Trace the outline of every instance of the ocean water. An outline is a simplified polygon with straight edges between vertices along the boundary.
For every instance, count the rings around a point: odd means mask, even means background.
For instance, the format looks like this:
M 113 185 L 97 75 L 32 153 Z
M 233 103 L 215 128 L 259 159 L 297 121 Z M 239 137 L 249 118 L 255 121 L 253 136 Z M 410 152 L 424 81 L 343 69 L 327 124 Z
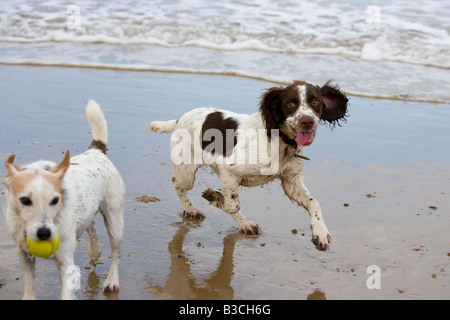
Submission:
M 5 0 L 0 3 L 0 64 L 27 64 L 119 69 L 137 71 L 161 71 L 234 75 L 267 80 L 285 85 L 296 78 L 320 85 L 332 78 L 349 94 L 373 97 L 450 103 L 450 4 L 445 1 L 415 1 L 393 0 L 389 1 L 325 0 L 314 1 L 270 0 L 233 0 L 213 1 L 209 0 L 101 1 L 73 1 L 53 0 L 45 1 Z

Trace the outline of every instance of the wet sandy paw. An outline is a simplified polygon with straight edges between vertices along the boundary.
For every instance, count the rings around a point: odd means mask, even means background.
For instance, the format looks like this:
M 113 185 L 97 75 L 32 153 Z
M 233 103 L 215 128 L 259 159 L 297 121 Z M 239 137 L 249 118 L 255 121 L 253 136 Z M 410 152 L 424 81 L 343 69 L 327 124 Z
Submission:
M 252 223 L 239 228 L 240 232 L 249 235 L 258 235 L 262 233 L 261 228 L 256 224 Z
M 183 217 L 192 219 L 203 220 L 205 219 L 205 216 L 199 211 L 194 211 L 192 212 L 184 210 L 182 214 L 183 216 Z
M 105 293 L 115 293 L 119 292 L 119 286 L 118 284 L 110 283 L 105 283 L 104 282 L 102 291 Z
M 224 202 L 224 198 L 222 193 L 214 190 L 210 188 L 209 188 L 202 193 L 202 197 L 208 201 L 213 205 L 219 208 L 221 207 Z
M 329 234 L 327 234 L 326 238 L 322 239 L 317 235 L 313 235 L 311 240 L 318 250 L 322 251 L 326 251 L 329 247 L 329 245 L 331 242 L 331 238 Z

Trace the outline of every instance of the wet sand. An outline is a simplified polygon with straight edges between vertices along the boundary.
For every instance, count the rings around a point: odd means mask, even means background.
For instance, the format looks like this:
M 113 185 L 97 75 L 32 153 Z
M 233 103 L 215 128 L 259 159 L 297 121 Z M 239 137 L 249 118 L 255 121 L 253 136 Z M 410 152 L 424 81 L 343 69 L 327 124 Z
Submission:
M 181 206 L 172 185 L 168 135 L 149 134 L 146 129 L 151 121 L 173 119 L 195 107 L 214 106 L 245 114 L 256 111 L 259 97 L 272 83 L 234 77 L 83 69 L 18 66 L 0 66 L 0 161 L 4 162 L 12 152 L 16 154 L 16 164 L 24 164 L 40 159 L 60 161 L 66 148 L 74 155 L 84 151 L 91 142 L 90 128 L 83 112 L 88 98 L 96 99 L 103 109 L 109 125 L 109 156 L 121 172 L 127 187 L 124 240 L 121 247 L 120 294 L 102 295 L 101 288 L 109 267 L 109 245 L 102 218 L 96 217 L 97 228 L 103 248 L 102 263 L 93 268 L 88 262 L 86 233 L 80 240 L 74 259 L 82 272 L 81 288 L 76 294 L 79 299 L 414 299 L 450 299 L 450 188 L 450 105 L 367 99 L 350 97 L 349 122 L 332 130 L 321 125 L 314 144 L 306 151 L 311 160 L 305 165 L 304 180 L 311 193 L 320 203 L 332 240 L 329 252 L 319 252 L 312 243 L 308 215 L 287 199 L 278 182 L 261 187 L 240 189 L 241 208 L 247 217 L 261 226 L 263 233 L 259 236 L 246 236 L 239 233 L 233 219 L 201 198 L 202 191 L 209 187 L 220 188 L 217 178 L 209 169 L 199 170 L 195 186 L 191 193 L 193 200 L 206 216 L 203 222 L 184 220 L 181 216 Z M 0 299 L 20 299 L 23 291 L 22 275 L 14 244 L 4 223 L 0 223 Z M 39 299 L 59 299 L 59 281 L 54 261 L 39 259 L 36 269 Z M 368 267 L 374 265 L 380 268 L 380 289 L 367 289 Z M 0 208 L 5 208 L 4 186 L 0 185 Z M 141 196 L 148 196 L 151 201 L 138 201 Z M 2 168 L 0 179 L 6 174 Z

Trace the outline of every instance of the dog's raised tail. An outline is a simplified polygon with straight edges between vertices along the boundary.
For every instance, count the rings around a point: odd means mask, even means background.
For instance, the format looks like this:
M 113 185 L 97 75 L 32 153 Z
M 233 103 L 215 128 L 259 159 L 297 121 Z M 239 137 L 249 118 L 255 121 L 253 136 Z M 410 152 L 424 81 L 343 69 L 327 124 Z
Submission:
M 107 124 L 103 113 L 99 105 L 94 100 L 90 99 L 87 104 L 86 109 L 86 115 L 88 120 L 91 127 L 93 138 L 90 148 L 97 149 L 101 151 L 106 154 L 107 148 L 108 137 L 108 133 Z
M 176 129 L 178 122 L 178 120 L 170 120 L 166 121 L 153 121 L 148 128 L 149 131 L 152 132 L 168 133 L 172 132 Z

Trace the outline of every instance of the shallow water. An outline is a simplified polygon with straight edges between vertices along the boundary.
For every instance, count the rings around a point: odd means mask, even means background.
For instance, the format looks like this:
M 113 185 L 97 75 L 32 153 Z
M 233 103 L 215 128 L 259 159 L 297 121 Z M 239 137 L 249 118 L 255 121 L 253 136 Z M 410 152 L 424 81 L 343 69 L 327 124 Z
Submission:
M 64 68 L 0 66 L 0 103 L 3 115 L 0 119 L 0 161 L 13 152 L 19 165 L 43 158 L 59 162 L 67 148 L 74 154 L 82 152 L 89 146 L 91 138 L 84 110 L 88 98 L 96 99 L 103 109 L 109 125 L 109 156 L 121 172 L 127 187 L 124 240 L 121 247 L 120 294 L 102 295 L 101 288 L 109 267 L 109 245 L 101 217 L 96 217 L 97 228 L 103 248 L 102 263 L 94 268 L 87 263 L 87 234 L 81 237 L 74 260 L 82 269 L 81 289 L 76 293 L 79 299 L 406 299 L 450 299 L 450 253 L 448 230 L 450 226 L 448 189 L 450 156 L 449 105 L 366 99 L 351 97 L 349 122 L 332 130 L 321 126 L 314 144 L 306 151 L 311 160 L 305 165 L 304 180 L 313 196 L 320 202 L 332 239 L 330 251 L 320 253 L 310 241 L 309 219 L 304 212 L 285 197 L 278 182 L 262 187 L 240 190 L 241 205 L 246 216 L 261 226 L 263 233 L 259 237 L 239 234 L 234 221 L 225 213 L 209 205 L 200 195 L 207 187 L 220 188 L 216 176 L 207 169 L 199 171 L 195 186 L 191 193 L 193 200 L 207 217 L 202 223 L 181 218 L 181 206 L 172 185 L 168 135 L 149 134 L 146 127 L 153 120 L 173 119 L 195 107 L 213 106 L 243 113 L 255 112 L 260 94 L 272 83 L 232 77 Z M 4 224 L 0 224 L 0 299 L 19 299 L 22 295 L 22 277 L 15 246 L 7 232 Z M 40 259 L 37 265 L 38 298 L 59 299 L 59 286 L 54 262 Z M 367 268 L 372 265 L 380 266 L 381 289 L 368 290 L 366 283 L 368 277 Z M 144 203 L 133 199 L 145 195 L 156 197 L 161 201 Z M 0 189 L 0 206 L 5 207 L 4 185 Z
M 369 2 L 349 0 L 343 1 L 295 1 L 227 0 L 216 2 L 205 0 L 149 1 L 136 1 L 130 6 L 127 0 L 117 0 L 113 2 L 80 0 L 71 5 L 61 0 L 50 0 L 45 3 L 21 0 L 0 2 L 0 63 L 89 67 L 149 71 L 170 71 L 217 74 L 238 75 L 283 83 L 306 78 L 311 82 L 322 84 L 331 78 L 337 79 L 346 92 L 363 96 L 450 103 L 449 92 L 441 89 L 450 85 L 449 69 L 450 65 L 450 8 L 446 2 L 434 0 L 407 1 L 399 0 Z

